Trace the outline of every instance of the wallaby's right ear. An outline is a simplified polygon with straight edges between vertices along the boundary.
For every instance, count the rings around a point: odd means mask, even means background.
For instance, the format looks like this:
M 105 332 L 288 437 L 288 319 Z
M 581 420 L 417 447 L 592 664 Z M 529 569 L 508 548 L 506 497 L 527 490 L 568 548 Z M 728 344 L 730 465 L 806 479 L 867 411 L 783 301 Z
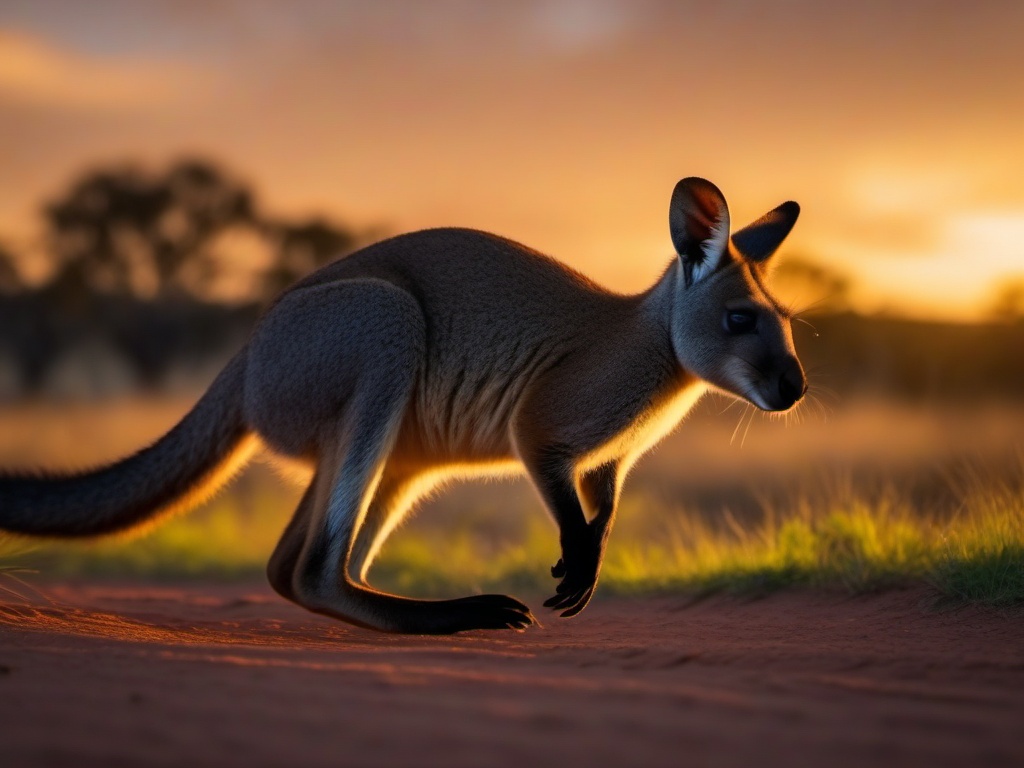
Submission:
M 682 179 L 675 187 L 670 205 L 670 230 L 673 243 L 682 262 L 687 287 L 709 275 L 715 270 L 726 251 L 730 227 L 730 218 L 725 198 L 717 187 L 707 180 L 696 177 Z
M 775 252 L 793 228 L 800 213 L 800 207 L 796 202 L 790 201 L 780 205 L 756 221 L 733 234 L 731 240 L 736 249 L 745 257 L 755 262 L 766 262 Z

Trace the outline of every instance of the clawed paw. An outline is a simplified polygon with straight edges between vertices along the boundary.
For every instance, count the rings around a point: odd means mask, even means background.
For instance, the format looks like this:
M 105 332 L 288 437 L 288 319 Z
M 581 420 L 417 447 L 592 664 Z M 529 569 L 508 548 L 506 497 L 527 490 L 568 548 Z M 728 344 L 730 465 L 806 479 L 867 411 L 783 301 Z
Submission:
M 599 561 L 594 562 L 593 566 L 577 571 L 572 571 L 566 566 L 563 557 L 551 569 L 553 577 L 563 579 L 556 589 L 556 594 L 544 602 L 544 606 L 553 610 L 562 611 L 560 615 L 565 618 L 575 616 L 584 609 L 592 597 L 596 587 L 599 565 Z
M 536 622 L 528 606 L 510 596 L 495 594 L 488 594 L 462 598 L 448 603 L 449 610 L 454 611 L 456 626 L 447 631 L 462 631 L 478 629 L 511 629 L 519 631 L 524 630 Z

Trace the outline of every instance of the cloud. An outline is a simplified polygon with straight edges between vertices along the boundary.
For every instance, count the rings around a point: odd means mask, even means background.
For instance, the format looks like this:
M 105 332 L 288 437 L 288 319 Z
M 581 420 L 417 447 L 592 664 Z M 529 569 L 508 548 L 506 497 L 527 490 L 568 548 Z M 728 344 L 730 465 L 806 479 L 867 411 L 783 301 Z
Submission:
M 133 56 L 103 57 L 84 54 L 60 47 L 39 37 L 8 29 L 0 29 L 0 101 L 23 105 L 77 109 L 112 109 L 166 105 L 192 98 L 201 90 L 199 73 L 185 66 L 169 61 Z

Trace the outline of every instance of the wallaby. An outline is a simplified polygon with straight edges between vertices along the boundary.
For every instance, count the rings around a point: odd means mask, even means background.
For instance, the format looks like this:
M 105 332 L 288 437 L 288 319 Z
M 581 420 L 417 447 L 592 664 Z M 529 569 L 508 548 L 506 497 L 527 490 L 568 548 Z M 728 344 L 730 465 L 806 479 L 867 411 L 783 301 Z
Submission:
M 0 476 L 0 530 L 56 538 L 92 536 L 127 529 L 164 514 L 194 506 L 229 478 L 261 444 L 312 469 L 312 479 L 268 564 L 268 580 L 279 594 L 313 611 L 368 628 L 403 633 L 451 633 L 471 629 L 525 628 L 536 621 L 525 604 L 501 594 L 446 600 L 415 600 L 383 593 L 368 586 L 367 573 L 382 544 L 420 497 L 446 479 L 526 471 L 560 530 L 561 557 L 550 571 L 561 583 L 544 605 L 568 617 L 584 609 L 594 592 L 623 479 L 638 457 L 671 431 L 710 385 L 770 411 L 788 410 L 806 391 L 805 377 L 793 346 L 789 313 L 765 286 L 766 263 L 793 227 L 800 209 L 787 201 L 731 237 L 727 204 L 718 187 L 698 177 L 678 182 L 670 203 L 670 233 L 677 255 L 654 286 L 639 295 L 616 295 L 542 254 L 491 233 L 453 228 L 421 231 L 384 240 L 323 267 L 289 289 L 264 313 L 245 348 L 228 364 L 190 413 L 157 443 L 109 466 L 78 474 Z

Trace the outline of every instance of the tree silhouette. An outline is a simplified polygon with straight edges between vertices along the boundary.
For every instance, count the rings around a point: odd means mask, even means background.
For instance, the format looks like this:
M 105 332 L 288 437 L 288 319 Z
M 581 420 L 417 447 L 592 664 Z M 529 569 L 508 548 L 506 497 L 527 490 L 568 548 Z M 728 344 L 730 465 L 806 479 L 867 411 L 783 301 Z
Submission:
M 89 172 L 79 178 L 62 198 L 45 206 L 44 213 L 53 258 L 56 263 L 56 284 L 71 292 L 84 290 L 148 298 L 166 298 L 195 292 L 186 278 L 189 272 L 202 274 L 209 266 L 202 263 L 212 258 L 206 248 L 216 236 L 231 226 L 258 227 L 252 193 L 246 186 L 207 160 L 186 159 L 173 164 L 165 173 L 155 175 L 131 166 Z
M 268 225 L 268 232 L 275 242 L 277 256 L 274 263 L 264 276 L 262 292 L 265 298 L 271 298 L 308 273 L 351 251 L 359 240 L 353 232 L 319 217 L 302 222 L 295 223 L 279 222 Z
M 257 207 L 254 194 L 244 183 L 209 160 L 185 159 L 156 174 L 129 165 L 90 171 L 75 181 L 62 197 L 43 209 L 55 274 L 48 290 L 64 306 L 80 304 L 93 294 L 152 300 L 191 298 L 216 301 L 214 283 L 251 287 L 251 294 L 241 300 L 266 301 L 312 270 L 351 251 L 359 239 L 352 230 L 321 217 L 295 222 L 265 216 Z M 265 245 L 270 259 L 232 255 L 224 243 L 241 233 Z M 236 244 L 246 238 L 234 238 Z
M 239 347 L 260 312 L 260 305 L 309 272 L 351 251 L 366 236 L 323 217 L 295 220 L 265 215 L 257 206 L 252 188 L 213 161 L 189 158 L 155 170 L 129 164 L 93 168 L 74 179 L 65 192 L 43 207 L 45 256 L 50 260 L 50 279 L 36 288 L 25 284 L 13 254 L 0 244 L 0 347 L 13 352 L 26 392 L 46 388 L 53 364 L 76 350 L 105 350 L 130 363 L 141 386 L 158 386 L 174 368 L 194 367 L 197 361 L 216 359 Z
M 13 253 L 0 244 L 0 294 L 11 294 L 21 290 L 24 286 Z

